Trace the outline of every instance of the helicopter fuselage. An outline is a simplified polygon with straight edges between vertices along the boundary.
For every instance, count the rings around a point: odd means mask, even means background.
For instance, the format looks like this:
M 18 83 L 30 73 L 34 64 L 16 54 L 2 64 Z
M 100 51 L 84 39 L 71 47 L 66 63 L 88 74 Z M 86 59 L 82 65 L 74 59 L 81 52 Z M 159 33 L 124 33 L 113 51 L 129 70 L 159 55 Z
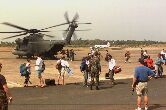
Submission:
M 18 39 L 16 40 L 16 44 L 17 44 L 15 49 L 14 52 L 11 52 L 15 55 L 18 55 L 20 57 L 25 56 L 29 57 L 34 56 L 38 54 L 39 54 L 45 57 L 54 57 L 54 55 L 56 55 L 58 51 L 62 50 L 64 46 L 64 41 L 52 40 L 46 40 L 42 39 L 41 35 L 38 39 L 36 36 L 35 39 L 31 39 L 35 37 L 33 37 L 34 36 L 38 34 L 33 35 L 33 36 L 32 35 L 25 37 L 22 39 Z

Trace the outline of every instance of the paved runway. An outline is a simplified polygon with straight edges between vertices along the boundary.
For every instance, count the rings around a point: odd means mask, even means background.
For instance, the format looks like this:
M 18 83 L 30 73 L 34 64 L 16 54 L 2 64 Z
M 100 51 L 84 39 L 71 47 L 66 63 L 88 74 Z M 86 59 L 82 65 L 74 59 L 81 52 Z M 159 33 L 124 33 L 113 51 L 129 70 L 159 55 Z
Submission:
M 60 85 L 47 87 L 43 88 L 35 88 L 31 87 L 23 88 L 12 88 L 11 91 L 13 95 L 14 99 L 13 103 L 9 105 L 9 110 L 133 110 L 136 106 L 136 94 L 132 95 L 131 92 L 131 86 L 132 80 L 130 79 L 126 79 L 124 80 L 116 80 L 117 84 L 115 86 L 111 86 L 110 87 L 108 79 L 107 81 L 101 81 L 100 86 L 100 90 L 95 90 L 94 86 L 94 90 L 90 90 L 90 89 L 86 87 L 82 87 L 81 83 L 74 84 L 70 84 L 63 86 Z M 162 78 L 158 79 L 154 79 L 149 82 L 149 88 L 150 106 L 150 110 L 166 110 L 166 78 Z

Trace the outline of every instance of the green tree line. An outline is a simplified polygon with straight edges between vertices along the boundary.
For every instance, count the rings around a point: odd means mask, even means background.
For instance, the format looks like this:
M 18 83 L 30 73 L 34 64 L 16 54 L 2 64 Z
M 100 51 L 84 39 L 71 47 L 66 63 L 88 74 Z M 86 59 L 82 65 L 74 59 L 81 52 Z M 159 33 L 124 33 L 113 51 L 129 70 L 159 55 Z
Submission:
M 98 39 L 92 40 L 82 40 L 80 37 L 80 39 L 72 41 L 70 46 L 79 47 L 87 47 L 97 45 L 106 45 L 108 41 L 110 44 L 110 46 L 117 47 L 135 47 L 144 46 L 148 46 L 156 44 L 166 44 L 166 42 L 155 41 L 147 40 L 142 41 L 130 40 L 102 40 Z M 2 42 L 1 40 L 0 45 L 0 47 L 15 47 L 16 45 L 16 43 L 14 42 Z

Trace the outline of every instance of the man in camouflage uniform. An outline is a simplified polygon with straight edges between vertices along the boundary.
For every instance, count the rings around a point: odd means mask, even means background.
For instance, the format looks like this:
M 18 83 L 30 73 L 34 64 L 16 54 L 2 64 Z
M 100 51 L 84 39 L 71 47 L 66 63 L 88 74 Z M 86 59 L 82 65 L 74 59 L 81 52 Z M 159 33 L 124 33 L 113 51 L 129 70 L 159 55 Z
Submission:
M 101 67 L 99 58 L 98 58 L 96 54 L 91 60 L 90 63 L 90 69 L 91 67 L 90 75 L 91 79 L 90 84 L 90 88 L 92 91 L 92 87 L 95 83 L 96 89 L 97 90 L 99 90 L 99 76 L 101 71 Z M 97 82 L 94 82 L 94 78 L 96 81 Z
M 8 100 L 10 102 L 12 99 L 10 92 L 9 92 L 5 77 L 1 74 L 0 75 L 0 110 L 8 110 Z M 2 66 L 1 62 L 0 65 L 0 71 L 1 73 Z

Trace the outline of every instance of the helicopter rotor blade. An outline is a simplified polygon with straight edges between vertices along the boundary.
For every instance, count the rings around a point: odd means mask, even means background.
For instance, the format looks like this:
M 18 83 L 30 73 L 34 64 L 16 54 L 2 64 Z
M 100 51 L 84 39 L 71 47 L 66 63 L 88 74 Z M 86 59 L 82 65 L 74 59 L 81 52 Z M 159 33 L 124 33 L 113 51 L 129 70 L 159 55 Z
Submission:
M 68 17 L 68 12 L 65 12 L 64 16 L 68 24 L 69 22 L 70 24 L 69 15 Z
M 18 33 L 27 32 L 25 31 L 18 31 L 14 32 L 0 32 L 1 33 Z
M 78 13 L 76 13 L 71 22 L 76 22 L 79 18 L 79 17 Z
M 60 26 L 65 25 L 70 23 L 63 23 L 61 24 L 60 24 L 49 27 L 41 29 L 40 30 L 50 29 L 51 28 Z
M 51 32 L 49 31 L 40 31 L 39 29 L 39 32 Z
M 90 31 L 92 29 L 86 29 L 84 30 L 74 30 L 77 31 Z
M 89 22 L 90 23 L 77 23 L 80 24 L 93 24 Z
M 42 35 L 44 35 L 51 38 L 55 38 L 55 36 L 44 34 Z
M 26 33 L 22 33 L 24 34 L 20 34 L 8 37 L 2 39 L 2 40 L 12 38 L 24 35 L 28 34 Z
M 6 25 L 19 29 L 26 31 L 29 31 L 29 29 L 24 28 L 10 23 L 6 22 L 2 23 L 2 24 Z

